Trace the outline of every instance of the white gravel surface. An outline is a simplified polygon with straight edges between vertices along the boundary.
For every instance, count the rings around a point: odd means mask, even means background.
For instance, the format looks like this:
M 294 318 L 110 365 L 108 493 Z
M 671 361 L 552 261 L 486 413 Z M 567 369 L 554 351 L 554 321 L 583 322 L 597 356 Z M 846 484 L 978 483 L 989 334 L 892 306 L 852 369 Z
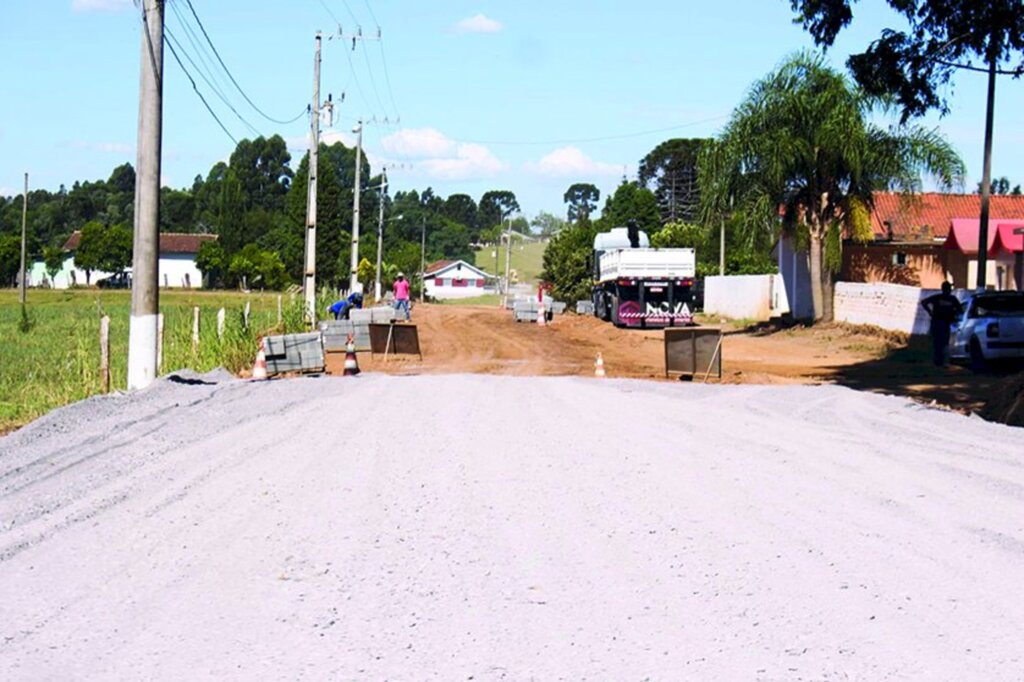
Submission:
M 209 384 L 159 383 L 143 393 L 90 400 L 57 412 L 0 441 L 0 679 L 294 679 L 1021 680 L 1024 667 L 1024 431 L 837 387 L 729 386 L 490 376 L 364 376 L 356 378 L 312 378 L 254 384 L 215 376 Z

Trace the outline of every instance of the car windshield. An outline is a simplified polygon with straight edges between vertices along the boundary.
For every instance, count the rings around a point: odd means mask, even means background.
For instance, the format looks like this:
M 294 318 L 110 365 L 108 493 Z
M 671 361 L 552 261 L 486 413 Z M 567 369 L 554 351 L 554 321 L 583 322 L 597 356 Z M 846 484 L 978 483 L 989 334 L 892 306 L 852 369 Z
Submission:
M 1005 295 L 1001 296 L 987 296 L 976 298 L 973 303 L 971 317 L 1009 317 L 1024 316 L 1024 295 Z

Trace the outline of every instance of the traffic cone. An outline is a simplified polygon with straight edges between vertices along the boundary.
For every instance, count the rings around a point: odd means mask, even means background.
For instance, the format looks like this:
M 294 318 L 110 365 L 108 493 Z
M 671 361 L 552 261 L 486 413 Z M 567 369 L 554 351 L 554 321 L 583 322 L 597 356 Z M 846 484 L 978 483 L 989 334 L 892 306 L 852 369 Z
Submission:
M 543 300 L 538 302 L 537 323 L 538 326 L 546 326 L 546 312 Z
M 595 377 L 604 377 L 606 376 L 602 354 L 599 352 L 597 355 L 595 365 Z
M 252 371 L 252 376 L 250 377 L 254 380 L 260 380 L 267 379 L 268 377 L 266 358 L 264 347 L 264 340 L 260 337 L 258 350 Z
M 346 354 L 344 364 L 344 369 L 343 376 L 354 376 L 360 373 L 358 365 L 357 357 L 352 334 L 349 334 L 347 339 Z

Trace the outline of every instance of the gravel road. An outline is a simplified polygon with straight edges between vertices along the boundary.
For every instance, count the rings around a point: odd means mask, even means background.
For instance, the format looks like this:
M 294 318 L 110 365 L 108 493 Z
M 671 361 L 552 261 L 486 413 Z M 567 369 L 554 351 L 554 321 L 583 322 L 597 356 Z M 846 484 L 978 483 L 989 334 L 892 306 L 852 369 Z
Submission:
M 0 679 L 425 679 L 1020 680 L 1024 670 L 1024 441 L 1022 431 L 885 397 L 829 386 L 716 386 L 560 377 L 363 375 L 357 378 L 312 378 L 255 383 L 214 376 L 188 384 L 162 380 L 143 393 L 96 398 L 57 411 L 0 441 Z

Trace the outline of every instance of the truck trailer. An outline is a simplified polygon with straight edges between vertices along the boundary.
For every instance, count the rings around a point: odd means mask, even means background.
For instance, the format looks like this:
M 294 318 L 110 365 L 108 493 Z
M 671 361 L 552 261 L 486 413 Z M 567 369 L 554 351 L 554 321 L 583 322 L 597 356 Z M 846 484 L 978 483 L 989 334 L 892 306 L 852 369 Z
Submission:
M 643 231 L 634 231 L 631 237 L 629 228 L 621 227 L 597 235 L 594 239 L 592 296 L 595 316 L 621 327 L 657 328 L 692 325 L 693 290 L 696 267 L 695 250 L 690 248 L 650 248 L 649 239 Z

